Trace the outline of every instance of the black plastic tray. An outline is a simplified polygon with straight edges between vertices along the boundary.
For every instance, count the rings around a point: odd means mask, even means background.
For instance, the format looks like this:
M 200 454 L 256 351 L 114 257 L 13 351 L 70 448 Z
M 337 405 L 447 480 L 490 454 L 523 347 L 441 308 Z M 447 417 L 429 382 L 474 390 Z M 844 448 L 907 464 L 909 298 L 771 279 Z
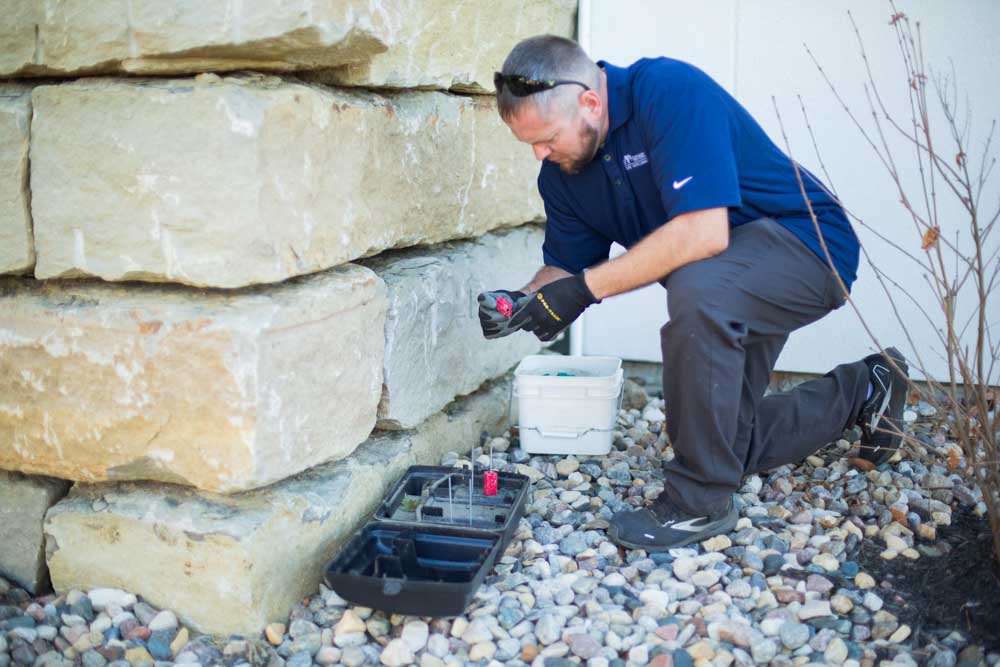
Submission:
M 488 571 L 494 565 L 499 549 L 499 535 L 484 532 L 442 528 L 418 529 L 408 525 L 374 521 L 368 523 L 328 567 L 326 583 L 343 598 L 361 605 L 402 614 L 424 616 L 453 616 L 462 614 Z
M 526 476 L 515 473 L 498 472 L 498 493 L 494 496 L 486 496 L 483 491 L 483 471 L 478 471 L 474 474 L 471 508 L 469 501 L 469 469 L 432 466 L 412 466 L 394 486 L 375 513 L 376 520 L 411 524 L 417 526 L 437 526 L 501 532 L 501 551 L 505 549 L 516 529 L 523 512 L 530 481 Z M 451 476 L 450 488 L 447 480 Z
M 325 578 L 327 585 L 348 601 L 381 610 L 418 616 L 454 616 L 462 613 L 481 583 L 508 545 L 523 513 L 530 480 L 522 474 L 498 472 L 498 493 L 490 497 L 483 493 L 483 470 L 474 472 L 470 508 L 469 469 L 432 466 L 412 466 L 394 486 L 377 509 L 374 515 L 328 565 Z

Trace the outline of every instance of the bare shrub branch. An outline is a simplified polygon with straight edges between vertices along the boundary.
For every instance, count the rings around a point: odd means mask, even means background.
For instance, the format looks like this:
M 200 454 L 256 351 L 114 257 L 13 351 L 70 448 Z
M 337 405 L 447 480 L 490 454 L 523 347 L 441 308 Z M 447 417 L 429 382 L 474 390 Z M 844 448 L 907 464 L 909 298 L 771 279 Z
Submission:
M 892 112 L 881 92 L 855 16 L 848 12 L 865 72 L 862 84 L 869 124 L 851 107 L 807 44 L 805 49 L 831 93 L 891 179 L 904 214 L 910 218 L 914 235 L 911 239 L 890 238 L 844 205 L 846 215 L 919 270 L 927 292 L 919 293 L 920 281 L 893 279 L 875 263 L 866 248 L 861 249 L 908 341 L 916 369 L 926 378 L 925 386 L 910 385 L 923 400 L 937 408 L 944 434 L 960 447 L 963 456 L 956 463 L 954 446 L 947 442 L 935 452 L 911 437 L 906 442 L 913 455 L 963 474 L 980 491 L 993 534 L 995 552 L 1000 563 L 1000 458 L 998 452 L 1000 343 L 995 338 L 987 309 L 1000 280 L 1000 248 L 990 244 L 1000 213 L 1000 201 L 984 210 L 983 195 L 991 185 L 997 160 L 994 150 L 996 119 L 991 119 L 978 161 L 970 158 L 975 125 L 969 98 L 962 93 L 953 61 L 945 74 L 931 72 L 925 57 L 920 22 L 912 21 L 889 0 L 891 28 L 905 77 L 907 114 Z M 868 337 L 879 350 L 884 349 L 835 269 L 803 179 L 803 171 L 795 161 L 776 99 L 772 98 L 781 133 L 825 259 Z M 920 348 L 913 339 L 896 301 L 902 299 L 911 304 L 934 331 L 936 343 Z M 798 97 L 805 124 L 823 174 L 831 189 L 811 179 L 842 205 L 832 188 L 833 180 L 822 158 L 803 100 Z M 948 377 L 939 379 L 929 373 L 925 358 L 944 361 Z M 904 139 L 905 151 L 894 147 L 897 138 Z M 963 214 L 951 214 L 955 201 Z

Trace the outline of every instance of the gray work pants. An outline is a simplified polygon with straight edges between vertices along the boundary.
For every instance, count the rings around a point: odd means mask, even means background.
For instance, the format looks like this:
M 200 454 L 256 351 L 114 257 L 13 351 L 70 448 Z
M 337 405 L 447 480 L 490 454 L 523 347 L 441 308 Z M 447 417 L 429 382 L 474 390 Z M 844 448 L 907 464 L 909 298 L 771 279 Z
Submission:
M 789 392 L 764 396 L 772 369 L 789 333 L 814 321 L 844 304 L 844 298 L 829 267 L 793 234 L 773 220 L 764 218 L 731 229 L 729 247 L 717 256 L 683 266 L 664 278 L 670 320 L 661 330 L 666 426 L 676 457 L 665 465 L 665 492 L 683 510 L 698 515 L 723 507 L 732 493 L 740 487 L 742 475 L 799 461 L 839 437 L 847 426 L 854 423 L 867 394 L 868 372 L 863 360 L 838 366 L 823 377 L 803 383 Z

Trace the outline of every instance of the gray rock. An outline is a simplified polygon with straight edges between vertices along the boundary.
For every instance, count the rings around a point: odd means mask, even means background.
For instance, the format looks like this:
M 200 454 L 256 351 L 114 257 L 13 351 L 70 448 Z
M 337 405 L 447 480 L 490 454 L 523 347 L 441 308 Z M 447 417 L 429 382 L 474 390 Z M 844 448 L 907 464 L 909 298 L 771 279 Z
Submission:
M 441 634 L 435 633 L 428 638 L 426 647 L 428 652 L 439 658 L 444 658 L 449 652 L 450 648 L 449 643 L 447 638 Z
M 168 660 L 172 658 L 172 653 L 170 648 L 170 644 L 175 634 L 173 630 L 161 630 L 153 632 L 147 643 L 147 649 L 153 658 L 159 660 Z
M 822 594 L 828 593 L 833 588 L 834 584 L 827 578 L 817 574 L 812 574 L 807 577 L 806 590 L 818 592 Z
M 363 651 L 357 647 L 350 647 L 342 650 L 341 662 L 348 667 L 361 667 L 367 659 Z
M 560 640 L 563 623 L 562 618 L 555 614 L 547 614 L 539 618 L 535 626 L 535 633 L 536 637 L 543 646 L 547 646 Z
M 414 655 L 406 641 L 402 639 L 392 639 L 385 647 L 382 651 L 380 658 L 382 663 L 390 667 L 400 667 L 413 663 L 414 659 Z
M 165 610 L 158 613 L 154 618 L 149 621 L 148 626 L 150 630 L 154 632 L 162 630 L 175 630 L 178 626 L 178 621 L 174 613 L 168 610 Z
M 743 567 L 758 571 L 763 571 L 764 567 L 764 560 L 755 552 L 749 551 L 745 551 L 742 556 L 741 561 Z
M 751 643 L 751 654 L 755 662 L 759 664 L 765 664 L 771 661 L 777 653 L 778 648 L 773 640 L 767 638 L 755 637 Z
M 418 620 L 406 623 L 403 628 L 401 633 L 401 637 L 409 646 L 414 653 L 419 652 L 426 646 L 429 636 L 429 628 L 426 622 Z
M 289 636 L 293 639 L 303 636 L 319 633 L 320 629 L 317 625 L 310 621 L 302 619 L 296 619 L 290 624 L 288 632 Z
M 506 662 L 521 654 L 521 643 L 515 639 L 501 639 L 497 644 L 497 651 L 494 657 L 502 662 Z
M 525 618 L 525 614 L 520 605 L 516 600 L 512 600 L 509 604 L 506 600 L 500 606 L 497 614 L 499 623 L 504 629 L 509 630 L 521 622 Z
M 793 621 L 789 621 L 782 625 L 779 631 L 779 635 L 783 645 L 792 650 L 798 649 L 809 641 L 810 635 L 810 630 L 807 625 Z
M 947 650 L 941 650 L 934 654 L 928 662 L 926 667 L 955 667 L 957 660 L 957 656 L 953 651 Z
M 92 649 L 84 652 L 81 656 L 83 667 L 105 667 L 107 660 L 99 653 L 95 650 Z
M 601 645 L 594 637 L 589 634 L 583 633 L 576 633 L 568 636 L 566 640 L 571 652 L 582 659 L 586 660 L 596 656 L 601 650 Z
M 767 576 L 772 576 L 778 573 L 785 562 L 783 556 L 778 554 L 770 554 L 763 559 L 763 573 Z
M 579 532 L 574 532 L 563 538 L 559 543 L 559 548 L 561 552 L 569 556 L 575 556 L 589 548 L 583 534 Z
M 45 560 L 45 539 L 43 535 L 43 520 L 48 509 L 67 493 L 69 482 L 37 476 L 30 476 L 0 470 L 0 523 L 3 527 L 4 539 L 0 540 L 0 570 L 30 592 L 40 593 L 49 586 L 49 575 Z
M 147 626 L 157 614 L 158 612 L 155 608 L 144 602 L 138 602 L 134 604 L 132 611 L 141 624 Z
M 605 473 L 609 480 L 616 484 L 623 486 L 631 485 L 632 481 L 632 476 L 628 464 L 624 461 L 613 464 L 609 467 Z
M 622 408 L 628 410 L 632 409 L 641 410 L 645 407 L 649 400 L 646 391 L 639 385 L 630 379 L 626 379 L 623 384 L 623 393 Z

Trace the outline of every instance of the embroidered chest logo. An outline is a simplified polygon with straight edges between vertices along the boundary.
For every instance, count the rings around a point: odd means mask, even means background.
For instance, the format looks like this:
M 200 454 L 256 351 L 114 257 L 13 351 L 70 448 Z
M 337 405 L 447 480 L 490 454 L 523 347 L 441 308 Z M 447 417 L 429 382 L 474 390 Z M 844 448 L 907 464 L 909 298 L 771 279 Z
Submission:
M 644 151 L 633 155 L 624 154 L 623 158 L 623 163 L 626 170 L 630 170 L 648 163 L 648 158 Z

